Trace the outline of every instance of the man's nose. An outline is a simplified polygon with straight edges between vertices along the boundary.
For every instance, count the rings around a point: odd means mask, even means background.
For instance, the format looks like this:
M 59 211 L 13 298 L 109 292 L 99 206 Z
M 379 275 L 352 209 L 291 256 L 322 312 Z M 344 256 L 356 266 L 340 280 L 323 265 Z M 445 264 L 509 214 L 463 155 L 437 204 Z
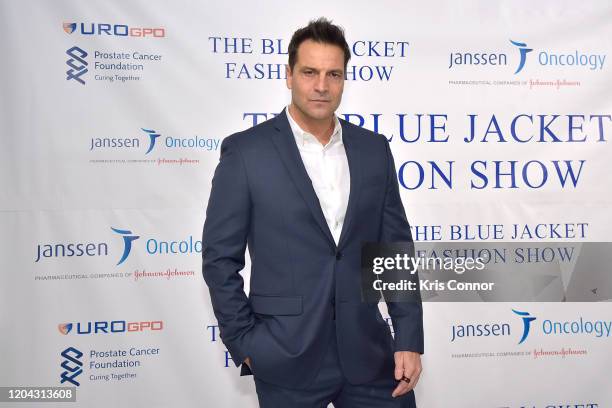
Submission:
M 320 93 L 326 93 L 328 90 L 328 81 L 327 76 L 323 73 L 321 73 L 317 78 L 316 82 L 315 83 L 315 91 L 319 92 Z

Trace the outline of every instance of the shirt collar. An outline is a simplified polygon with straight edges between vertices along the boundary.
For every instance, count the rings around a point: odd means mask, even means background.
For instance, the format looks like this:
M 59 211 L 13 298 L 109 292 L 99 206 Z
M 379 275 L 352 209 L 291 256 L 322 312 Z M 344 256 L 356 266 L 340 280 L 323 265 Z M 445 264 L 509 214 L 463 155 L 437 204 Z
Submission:
M 303 130 L 292 117 L 289 111 L 289 106 L 287 106 L 285 110 L 291 128 L 297 144 L 300 146 L 302 146 L 307 142 L 313 141 L 320 145 L 320 143 L 315 136 L 310 133 Z M 334 129 L 331 136 L 330 140 L 327 145 L 323 146 L 324 147 L 328 146 L 336 142 L 342 143 L 342 128 L 338 117 L 334 114 Z

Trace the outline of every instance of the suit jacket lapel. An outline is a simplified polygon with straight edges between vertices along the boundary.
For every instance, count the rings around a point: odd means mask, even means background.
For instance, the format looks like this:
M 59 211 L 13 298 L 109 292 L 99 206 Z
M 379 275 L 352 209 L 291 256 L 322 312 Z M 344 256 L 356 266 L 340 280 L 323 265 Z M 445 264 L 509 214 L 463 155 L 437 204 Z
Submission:
M 353 225 L 355 220 L 361 187 L 362 173 L 362 168 L 361 151 L 357 143 L 357 139 L 349 130 L 345 122 L 341 120 L 343 142 L 347 156 L 350 175 L 350 190 L 348 203 L 341 234 L 339 239 L 338 248 L 343 248 L 350 233 L 350 230 Z
M 277 131 L 272 137 L 273 142 L 278 150 L 281 158 L 291 177 L 302 197 L 311 211 L 314 218 L 323 233 L 334 247 L 336 246 L 335 242 L 325 219 L 317 196 L 302 160 L 286 115 L 285 109 L 275 119 L 275 127 Z

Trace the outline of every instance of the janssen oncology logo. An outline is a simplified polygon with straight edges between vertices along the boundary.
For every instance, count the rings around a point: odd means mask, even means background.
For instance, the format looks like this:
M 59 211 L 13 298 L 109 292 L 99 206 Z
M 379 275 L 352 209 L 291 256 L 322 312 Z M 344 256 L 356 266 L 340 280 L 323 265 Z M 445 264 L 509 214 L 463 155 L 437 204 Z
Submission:
M 80 242 L 49 242 L 37 244 L 37 251 L 34 263 L 39 263 L 53 259 L 89 257 L 104 257 L 109 256 L 109 247 L 113 247 L 109 243 L 104 241 L 98 242 Z M 187 238 L 170 240 L 153 237 L 147 239 L 145 245 L 146 255 L 174 254 L 179 255 L 184 254 L 201 253 L 202 249 L 202 242 L 190 235 Z M 122 247 L 121 251 L 117 251 L 118 254 L 116 266 L 123 264 L 129 257 L 132 252 L 134 242 L 142 237 L 132 232 L 132 230 L 110 227 L 110 229 L 116 236 L 121 237 Z
M 75 34 L 86 36 L 105 36 L 128 37 L 151 38 L 165 38 L 166 36 L 165 28 L 161 27 L 136 27 L 123 24 L 93 23 L 78 22 L 64 22 L 62 26 L 65 33 L 72 35 Z
M 84 257 L 82 256 L 93 257 L 108 256 L 108 250 L 109 244 L 106 242 L 71 242 L 69 243 L 43 243 L 37 245 L 37 255 L 35 261 L 36 264 L 44 259 L 70 257 Z M 133 235 L 131 231 L 111 227 L 111 230 L 121 236 L 123 241 L 123 249 L 122 254 L 117 263 L 118 266 L 123 263 L 129 256 L 132 248 L 132 242 L 140 237 Z
M 451 51 L 449 61 L 448 69 L 455 69 L 468 66 L 471 67 L 476 66 L 482 69 L 489 67 L 496 67 L 515 66 L 514 75 L 518 74 L 533 62 L 541 67 L 552 68 L 566 68 L 587 69 L 591 71 L 599 71 L 603 70 L 607 54 L 594 53 L 583 51 L 578 49 L 568 50 L 557 50 L 543 49 L 537 50 L 530 48 L 525 41 L 518 41 L 514 39 L 509 39 L 509 43 L 513 46 L 514 51 L 512 53 L 500 50 L 496 51 L 485 50 Z M 534 52 L 533 58 L 528 54 Z
M 58 324 L 58 329 L 61 334 L 66 335 L 70 334 L 79 335 L 112 334 L 120 334 L 149 331 L 161 331 L 164 327 L 163 321 L 150 321 L 128 322 L 124 320 L 114 320 L 112 321 L 94 321 L 70 323 L 64 323 Z
M 118 265 L 122 264 L 128 257 L 131 251 L 132 246 L 132 242 L 140 237 L 132 234 L 132 232 L 128 230 L 122 230 L 111 227 L 113 231 L 122 236 L 123 240 L 124 248 L 123 253 L 120 259 L 117 264 Z
M 61 352 L 61 356 L 63 359 L 60 365 L 63 370 L 60 375 L 60 384 L 68 383 L 77 386 L 81 386 L 77 378 L 83 371 L 82 367 L 83 365 L 82 361 L 80 360 L 83 355 L 81 351 L 73 347 L 69 347 Z
M 514 45 L 518 47 L 520 55 L 520 58 L 518 66 L 514 74 L 518 73 L 522 70 L 524 66 L 526 61 L 527 53 L 528 53 L 534 50 L 526 47 L 528 46 L 524 43 L 518 42 L 511 40 L 509 41 Z
M 150 130 L 142 128 L 140 129 L 145 132 L 150 138 L 150 142 L 149 147 L 145 153 L 146 154 L 148 154 L 154 149 L 157 138 L 161 136 L 161 135 L 154 130 Z
M 527 311 L 512 309 L 512 312 L 520 319 L 521 323 L 520 336 L 517 336 L 519 346 L 527 341 L 530 335 L 536 329 L 540 335 L 549 336 L 568 336 L 583 335 L 593 336 L 597 338 L 608 338 L 612 337 L 612 320 L 593 320 L 578 316 L 574 318 L 565 320 L 549 319 L 539 319 Z M 485 322 L 487 323 L 465 324 L 456 324 L 451 327 L 451 342 L 455 342 L 463 338 L 512 336 L 512 325 L 508 322 Z M 539 324 L 532 324 L 536 321 L 542 322 Z
M 204 138 L 197 135 L 189 137 L 179 137 L 164 135 L 152 128 L 140 128 L 140 137 L 136 136 L 130 137 L 91 137 L 89 143 L 89 151 L 111 151 L 134 150 L 139 150 L 143 151 L 145 147 L 144 155 L 148 155 L 155 150 L 157 146 L 161 145 L 166 149 L 180 149 L 212 151 L 218 150 L 220 143 L 220 139 L 214 138 Z M 157 143 L 160 136 L 164 142 Z M 141 140 L 144 136 L 145 140 Z
M 537 318 L 530 315 L 529 312 L 518 311 L 514 309 L 512 309 L 513 312 L 519 316 L 520 316 L 523 322 L 523 333 L 520 340 L 518 344 L 522 344 L 527 338 L 529 334 L 531 326 L 531 323 Z
M 451 343 L 461 338 L 470 337 L 487 337 L 510 336 L 512 333 L 511 328 L 511 324 L 507 322 L 486 322 L 488 323 L 466 324 L 461 324 L 453 325 L 451 329 Z M 530 315 L 529 312 L 525 312 L 512 309 L 513 312 L 521 318 L 523 323 L 521 337 L 517 344 L 522 344 L 527 338 L 530 332 L 531 324 L 537 318 Z
M 66 50 L 66 54 L 70 57 L 66 62 L 69 68 L 66 72 L 67 76 L 66 78 L 68 81 L 73 80 L 85 86 L 85 80 L 81 77 L 88 72 L 88 63 L 85 58 L 87 57 L 88 53 L 80 47 L 74 46 Z

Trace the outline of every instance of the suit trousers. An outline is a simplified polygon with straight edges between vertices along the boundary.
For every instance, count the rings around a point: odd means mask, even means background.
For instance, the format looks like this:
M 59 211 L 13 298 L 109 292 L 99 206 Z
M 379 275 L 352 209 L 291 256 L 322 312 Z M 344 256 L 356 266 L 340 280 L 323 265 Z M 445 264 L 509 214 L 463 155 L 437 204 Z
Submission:
M 335 332 L 330 335 L 331 339 L 320 369 L 312 384 L 307 389 L 301 390 L 289 389 L 268 383 L 254 377 L 260 408 L 327 408 L 330 402 L 336 408 L 416 408 L 415 396 L 413 391 L 400 397 L 395 398 L 391 397 L 392 392 L 398 383 L 391 372 L 386 376 L 365 384 L 353 385 L 347 382 L 343 375 L 339 360 Z

